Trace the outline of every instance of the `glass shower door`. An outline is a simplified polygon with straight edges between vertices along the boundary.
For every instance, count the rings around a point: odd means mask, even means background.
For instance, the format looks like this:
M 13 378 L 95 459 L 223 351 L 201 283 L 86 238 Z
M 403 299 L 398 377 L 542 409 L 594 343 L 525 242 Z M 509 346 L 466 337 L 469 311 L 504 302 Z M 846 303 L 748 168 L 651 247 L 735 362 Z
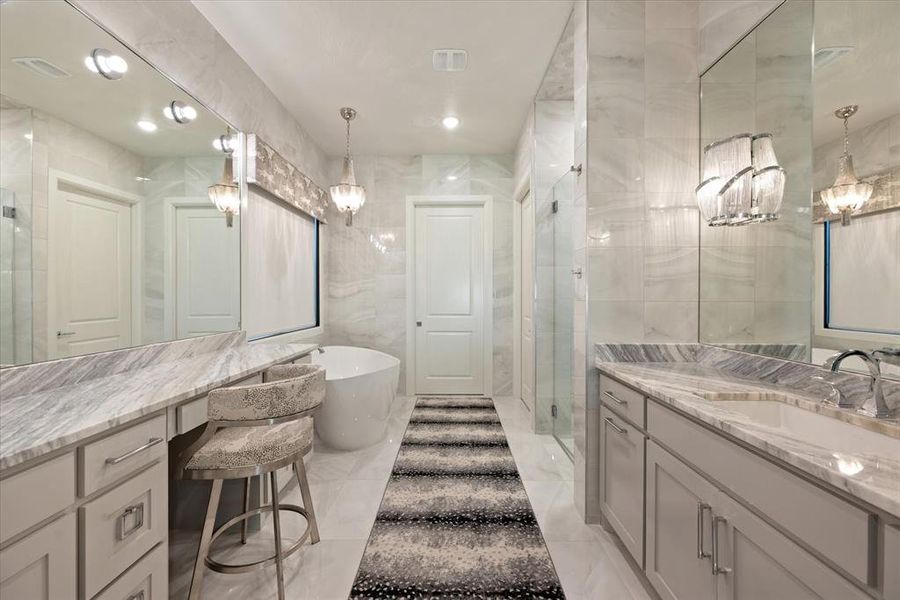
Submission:
M 553 373 L 553 435 L 571 457 L 574 449 L 572 414 L 573 394 L 572 376 L 573 332 L 573 251 L 572 228 L 575 176 L 574 172 L 568 172 L 557 181 L 552 190 L 554 268 L 553 333 L 554 354 Z

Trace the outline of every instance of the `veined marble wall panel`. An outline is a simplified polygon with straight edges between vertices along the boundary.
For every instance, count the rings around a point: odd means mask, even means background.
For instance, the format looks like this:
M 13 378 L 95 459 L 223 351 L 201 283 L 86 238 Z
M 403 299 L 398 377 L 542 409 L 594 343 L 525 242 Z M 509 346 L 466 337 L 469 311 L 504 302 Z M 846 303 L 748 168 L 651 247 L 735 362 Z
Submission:
M 381 350 L 401 359 L 401 391 L 405 385 L 406 345 L 406 196 L 411 195 L 492 195 L 494 214 L 493 298 L 494 395 L 512 394 L 513 218 L 513 156 L 420 155 L 416 156 L 355 156 L 354 163 L 358 182 L 367 188 L 367 203 L 354 218 L 352 227 L 345 227 L 343 218 L 329 204 L 328 287 L 327 339 L 329 344 L 357 345 Z M 336 178 L 340 173 L 341 160 L 333 160 L 332 176 Z

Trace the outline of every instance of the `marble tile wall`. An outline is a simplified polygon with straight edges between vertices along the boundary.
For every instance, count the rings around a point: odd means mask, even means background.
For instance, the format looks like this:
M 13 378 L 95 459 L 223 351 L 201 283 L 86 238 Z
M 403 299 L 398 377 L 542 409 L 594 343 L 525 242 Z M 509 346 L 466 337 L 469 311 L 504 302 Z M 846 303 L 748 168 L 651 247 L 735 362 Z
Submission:
M 776 154 L 788 177 L 779 221 L 740 228 L 700 227 L 700 340 L 706 343 L 809 346 L 811 325 L 812 263 L 811 187 L 812 183 L 812 102 L 810 46 L 812 33 L 812 3 L 794 0 L 778 9 L 703 76 L 703 99 L 701 135 L 704 144 L 742 132 L 772 132 Z
M 698 64 L 701 72 L 705 70 L 770 12 L 785 0 L 699 0 L 699 45 Z
M 32 110 L 17 106 L 0 96 L 0 187 L 2 191 L 2 205 L 16 208 L 16 218 L 0 217 L 0 364 L 11 364 L 29 362 L 32 354 L 32 341 L 31 268 L 32 256 L 31 249 L 34 214 L 32 198 L 31 158 Z
M 578 188 L 583 191 L 585 232 L 575 234 L 575 263 L 585 265 L 587 290 L 576 289 L 574 304 L 576 366 L 572 376 L 575 389 L 576 503 L 588 521 L 599 519 L 599 447 L 599 406 L 594 369 L 589 368 L 586 349 L 596 343 L 695 342 L 697 338 L 698 217 L 693 194 L 698 172 L 698 43 L 699 1 L 652 2 L 634 1 L 576 3 L 576 20 L 581 14 L 585 25 L 576 25 L 575 71 L 576 161 L 586 163 Z M 585 49 L 580 50 L 578 35 L 584 36 Z
M 401 359 L 400 390 L 405 389 L 406 339 L 406 195 L 492 195 L 494 219 L 493 379 L 495 395 L 511 395 L 513 359 L 512 327 L 513 287 L 513 156 L 418 155 L 414 156 L 355 156 L 354 163 L 357 179 L 367 190 L 366 204 L 354 218 L 352 226 L 347 228 L 331 204 L 328 212 L 330 242 L 327 249 L 328 270 L 326 327 L 328 344 L 365 346 L 383 351 Z M 332 164 L 333 178 L 339 177 L 341 160 L 335 159 Z

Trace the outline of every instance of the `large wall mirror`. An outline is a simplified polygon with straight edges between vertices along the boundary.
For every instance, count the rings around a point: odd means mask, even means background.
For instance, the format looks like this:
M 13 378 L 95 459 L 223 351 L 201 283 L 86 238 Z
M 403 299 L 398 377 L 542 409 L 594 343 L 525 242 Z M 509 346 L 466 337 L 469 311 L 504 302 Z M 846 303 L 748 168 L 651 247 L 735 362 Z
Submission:
M 883 373 L 900 378 L 900 359 L 891 353 L 900 349 L 900 45 L 900 3 L 869 0 L 848 2 L 786 0 L 701 77 L 702 182 L 697 195 L 701 203 L 700 342 L 818 364 L 843 349 L 886 350 L 880 353 Z
M 240 329 L 240 219 L 218 209 L 240 200 L 239 172 L 240 136 L 218 117 L 68 3 L 61 0 L 34 2 L 14 0 L 2 3 L 0 25 L 0 204 L 0 365 L 15 365 Z M 209 187 L 223 183 L 216 196 Z

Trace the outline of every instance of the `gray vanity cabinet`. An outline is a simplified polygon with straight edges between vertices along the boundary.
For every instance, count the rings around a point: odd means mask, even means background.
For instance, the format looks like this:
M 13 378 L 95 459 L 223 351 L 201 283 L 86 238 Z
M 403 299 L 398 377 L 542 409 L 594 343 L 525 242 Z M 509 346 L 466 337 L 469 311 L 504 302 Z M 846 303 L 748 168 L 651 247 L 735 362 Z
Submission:
M 644 510 L 643 500 L 644 448 L 645 440 L 644 433 L 637 427 L 625 420 L 604 405 L 601 409 L 600 437 L 603 481 L 601 487 L 601 509 L 605 517 L 638 564 L 643 567 Z
M 71 600 L 77 597 L 76 517 L 70 513 L 56 520 L 8 547 L 0 552 L 0 597 L 4 600 Z
M 719 494 L 715 487 L 651 440 L 647 442 L 647 494 L 646 575 L 663 600 L 716 600 L 716 579 L 711 572 L 711 534 L 712 506 Z

